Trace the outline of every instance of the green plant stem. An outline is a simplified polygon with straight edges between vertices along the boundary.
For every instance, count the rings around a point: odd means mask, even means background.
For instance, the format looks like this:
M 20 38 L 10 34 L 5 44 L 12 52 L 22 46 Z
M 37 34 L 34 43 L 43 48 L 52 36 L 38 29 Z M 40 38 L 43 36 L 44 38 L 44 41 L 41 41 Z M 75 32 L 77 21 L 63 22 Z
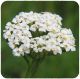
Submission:
M 25 62 L 26 60 L 27 65 L 28 69 L 27 67 L 26 77 L 25 75 L 26 78 L 30 78 L 34 77 L 35 73 L 36 73 L 40 63 L 42 62 L 45 57 L 45 55 L 41 56 L 43 57 L 38 57 L 36 56 L 31 58 L 32 60 L 31 62 L 28 58 L 30 57 L 24 56 Z M 40 56 L 40 55 L 39 54 L 39 56 Z
M 31 65 L 29 65 L 26 76 L 30 78 L 31 77 L 33 77 L 36 72 L 40 62 L 39 62 L 38 58 L 37 60 L 33 59 Z

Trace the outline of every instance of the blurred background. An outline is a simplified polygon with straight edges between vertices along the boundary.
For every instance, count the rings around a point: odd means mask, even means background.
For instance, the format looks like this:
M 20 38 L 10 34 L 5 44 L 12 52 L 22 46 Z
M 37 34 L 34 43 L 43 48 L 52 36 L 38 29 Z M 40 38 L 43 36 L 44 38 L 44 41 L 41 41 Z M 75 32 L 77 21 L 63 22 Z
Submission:
M 62 20 L 63 26 L 61 27 L 70 28 L 71 28 L 72 31 L 76 40 L 76 51 L 74 52 L 63 53 L 62 55 L 52 56 L 47 56 L 45 59 L 40 65 L 37 72 L 34 76 L 34 77 L 39 78 L 65 78 L 63 77 L 67 78 L 70 77 L 70 78 L 74 77 L 78 77 L 77 76 L 79 72 L 79 7 L 77 3 L 73 1 L 49 1 L 51 2 L 47 1 L 21 1 L 23 2 L 19 1 L 7 1 L 3 3 L 1 7 L 1 30 L 2 32 L 4 28 L 5 30 L 5 26 L 7 22 L 12 20 L 12 18 L 20 12 L 24 11 L 25 12 L 33 11 L 36 12 L 50 12 L 58 14 L 63 18 L 63 22 Z M 24 77 L 26 72 L 27 66 L 27 65 L 24 59 L 22 58 L 24 57 L 16 57 L 12 55 L 12 51 L 8 46 L 6 42 L 3 38 L 3 32 L 0 33 L 2 33 L 1 44 L 1 75 L 2 73 L 3 77 L 10 78 L 20 78 Z

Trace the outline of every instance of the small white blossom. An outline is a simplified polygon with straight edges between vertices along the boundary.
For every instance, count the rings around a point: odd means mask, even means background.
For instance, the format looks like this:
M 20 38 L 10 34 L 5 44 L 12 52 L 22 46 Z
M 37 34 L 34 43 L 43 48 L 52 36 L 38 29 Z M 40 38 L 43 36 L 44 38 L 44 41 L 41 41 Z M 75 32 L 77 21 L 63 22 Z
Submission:
M 8 43 L 8 44 L 10 48 L 14 49 L 15 48 L 15 44 L 14 44 L 11 42 Z
M 18 48 L 14 48 L 16 49 L 13 49 L 13 55 L 16 56 L 20 56 L 20 54 L 18 50 Z

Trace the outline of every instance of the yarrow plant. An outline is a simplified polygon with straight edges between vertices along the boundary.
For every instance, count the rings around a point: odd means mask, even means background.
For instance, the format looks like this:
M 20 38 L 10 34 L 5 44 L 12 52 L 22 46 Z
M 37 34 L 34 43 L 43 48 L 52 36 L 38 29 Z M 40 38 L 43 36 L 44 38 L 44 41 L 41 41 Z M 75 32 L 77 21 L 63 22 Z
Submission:
M 7 23 L 5 27 L 5 30 L 3 30 L 4 34 L 3 35 L 4 37 L 7 41 L 9 46 L 12 50 L 12 54 L 15 56 L 23 56 L 29 65 L 29 59 L 28 61 L 28 56 L 32 57 L 34 63 L 37 59 L 38 60 L 35 64 L 37 65 L 31 64 L 33 65 L 31 66 L 30 65 L 28 66 L 31 67 L 32 67 L 32 68 L 31 70 L 30 68 L 27 70 L 29 71 L 30 69 L 32 73 L 33 70 L 35 66 L 39 66 L 38 65 L 38 62 L 40 62 L 45 56 L 51 54 L 55 55 L 59 54 L 57 53 L 62 54 L 64 50 L 65 52 L 72 51 L 76 51 L 75 44 L 75 39 L 72 32 L 70 28 L 69 29 L 65 28 L 62 28 L 62 19 L 59 15 L 50 13 L 51 12 L 47 12 L 37 13 L 32 11 L 30 12 L 21 12 L 12 19 L 12 21 Z M 29 77 L 34 73 L 35 72 L 33 72 Z M 32 66 L 33 66 L 34 65 L 34 67 L 33 67 Z

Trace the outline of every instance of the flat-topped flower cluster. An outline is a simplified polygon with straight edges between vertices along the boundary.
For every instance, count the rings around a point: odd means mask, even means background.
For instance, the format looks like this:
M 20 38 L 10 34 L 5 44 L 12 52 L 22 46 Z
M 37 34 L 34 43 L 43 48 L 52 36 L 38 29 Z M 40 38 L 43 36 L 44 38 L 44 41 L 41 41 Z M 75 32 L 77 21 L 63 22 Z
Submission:
M 60 27 L 62 26 L 62 19 L 59 15 L 50 13 L 51 12 L 46 12 L 38 13 L 34 12 L 30 11 L 32 12 L 20 12 L 19 15 L 16 15 L 11 22 L 8 22 L 5 27 L 5 30 L 3 30 L 4 34 L 3 35 L 4 37 L 8 42 L 9 47 L 12 49 L 13 53 L 16 56 L 20 56 L 25 54 L 23 53 L 28 54 L 30 54 L 31 50 L 31 48 L 33 52 L 38 53 L 43 52 L 43 50 L 49 51 L 49 54 L 51 50 L 56 56 L 57 53 L 62 54 L 63 51 L 62 50 L 63 48 L 66 52 L 69 51 L 74 51 L 76 50 L 75 45 L 75 39 L 73 35 L 71 30 L 69 29 L 64 28 Z

